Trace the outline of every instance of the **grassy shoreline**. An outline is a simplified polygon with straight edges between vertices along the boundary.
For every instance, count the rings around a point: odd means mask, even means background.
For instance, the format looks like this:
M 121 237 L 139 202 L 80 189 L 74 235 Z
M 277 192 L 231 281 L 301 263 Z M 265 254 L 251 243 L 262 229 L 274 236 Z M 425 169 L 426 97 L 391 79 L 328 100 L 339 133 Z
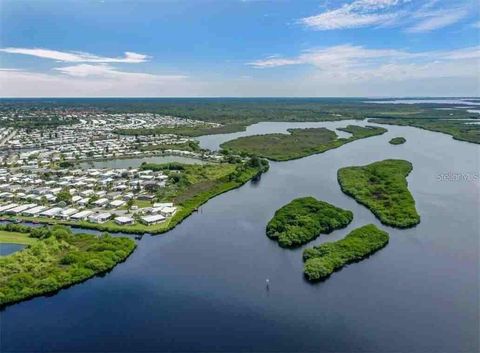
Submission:
M 339 270 L 348 264 L 360 261 L 386 246 L 389 241 L 389 236 L 387 232 L 379 229 L 374 224 L 370 224 L 353 230 L 343 239 L 333 242 L 328 242 L 312 248 L 306 249 L 303 254 L 304 263 L 304 274 L 307 280 L 314 282 L 323 280 L 327 278 L 334 272 Z
M 415 207 L 415 201 L 408 188 L 408 184 L 406 178 L 409 175 L 413 168 L 411 163 L 407 161 L 390 159 L 372 163 L 364 166 L 355 166 L 342 168 L 337 171 L 337 178 L 342 191 L 353 198 L 359 203 L 367 207 L 383 224 L 399 228 L 407 228 L 415 226 L 420 222 L 420 218 Z
M 312 197 L 297 198 L 285 205 L 276 211 L 274 217 L 268 222 L 266 230 L 267 236 L 271 239 L 276 240 L 281 247 L 290 248 L 301 246 L 313 240 L 322 234 L 328 234 L 334 230 L 346 227 L 353 219 L 353 212 L 336 207 L 326 202 L 317 200 Z

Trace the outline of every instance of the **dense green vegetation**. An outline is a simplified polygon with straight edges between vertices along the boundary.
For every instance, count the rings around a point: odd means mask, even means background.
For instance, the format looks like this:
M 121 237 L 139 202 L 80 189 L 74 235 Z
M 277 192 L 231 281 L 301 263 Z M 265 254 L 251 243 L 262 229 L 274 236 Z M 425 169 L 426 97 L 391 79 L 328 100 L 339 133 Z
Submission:
M 328 242 L 305 250 L 303 254 L 304 263 L 304 273 L 307 279 L 311 281 L 316 281 L 324 279 L 331 275 L 335 271 L 350 263 L 360 261 L 387 245 L 389 238 L 388 233 L 379 229 L 374 224 L 370 224 L 356 229 L 351 232 L 344 238 L 335 242 Z
M 395 137 L 393 138 L 388 142 L 393 145 L 397 145 L 404 144 L 406 141 L 407 140 L 403 137 Z
M 235 153 L 252 154 L 261 156 L 276 161 L 283 161 L 300 158 L 325 151 L 342 146 L 342 145 L 359 139 L 382 134 L 388 130 L 377 127 L 363 127 L 352 125 L 338 129 L 353 134 L 348 138 L 338 138 L 334 131 L 324 128 L 293 129 L 289 129 L 289 134 L 282 134 L 278 133 L 274 134 L 258 135 L 242 137 L 224 143 L 220 146 L 226 150 L 230 150 Z
M 468 124 L 464 121 L 429 119 L 397 119 L 383 118 L 381 119 L 372 119 L 371 122 L 383 124 L 406 126 L 410 126 L 443 133 L 451 135 L 455 139 L 468 142 L 480 144 L 480 125 L 476 124 Z
M 391 159 L 377 162 L 364 166 L 355 166 L 338 169 L 338 178 L 342 191 L 370 209 L 380 220 L 384 224 L 400 228 L 405 228 L 413 226 L 420 222 L 420 217 L 417 212 L 415 206 L 415 202 L 409 191 L 406 178 L 412 169 L 412 164 L 404 160 L 394 160 Z
M 40 239 L 26 248 L 13 254 L 0 258 L 0 307 L 36 296 L 54 292 L 112 269 L 118 263 L 126 259 L 136 247 L 135 242 L 129 238 L 113 237 L 107 234 L 100 236 L 81 234 L 73 235 L 69 229 L 61 226 L 55 226 L 51 228 L 44 227 L 41 231 L 37 231 L 35 235 L 43 234 Z
M 346 227 L 353 220 L 353 213 L 334 206 L 326 202 L 317 200 L 312 197 L 297 198 L 276 211 L 274 216 L 267 225 L 267 236 L 278 241 L 279 245 L 283 247 L 296 247 L 307 243 L 322 234 L 330 233 L 334 230 Z
M 222 134 L 236 132 L 245 130 L 246 125 L 238 124 L 227 124 L 229 125 L 213 126 L 206 125 L 194 126 L 184 126 L 166 127 L 162 127 L 147 129 L 128 129 L 118 130 L 117 133 L 125 135 L 146 135 L 169 134 L 173 134 L 191 137 L 196 137 L 204 135 Z

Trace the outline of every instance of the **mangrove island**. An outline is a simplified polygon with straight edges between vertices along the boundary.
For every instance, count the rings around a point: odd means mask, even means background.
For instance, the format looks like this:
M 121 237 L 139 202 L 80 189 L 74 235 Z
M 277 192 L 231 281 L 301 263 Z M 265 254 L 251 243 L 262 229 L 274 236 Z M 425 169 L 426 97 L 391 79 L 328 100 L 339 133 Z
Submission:
M 404 144 L 406 141 L 407 140 L 403 137 L 395 137 L 393 138 L 388 142 L 393 145 L 397 145 Z
M 387 131 L 385 128 L 369 126 L 364 127 L 353 125 L 348 125 L 347 127 L 338 129 L 338 130 L 351 133 L 352 136 L 345 138 L 339 138 L 335 132 L 326 128 L 288 129 L 289 134 L 276 133 L 272 134 L 258 135 L 242 137 L 226 142 L 219 146 L 225 150 L 230 150 L 236 153 L 251 155 L 257 155 L 275 161 L 285 161 L 305 157 L 310 155 L 324 152 L 334 148 L 337 148 L 347 143 L 360 139 L 383 134 Z
M 412 165 L 409 161 L 388 159 L 363 166 L 357 166 L 347 167 L 339 169 L 337 174 L 339 183 L 342 191 L 370 209 L 383 224 L 400 228 L 406 228 L 414 226 L 420 222 L 420 217 L 415 207 L 415 201 L 408 188 L 408 184 L 406 178 L 412 170 Z
M 304 275 L 310 281 L 318 281 L 327 278 L 335 271 L 350 263 L 359 261 L 367 257 L 387 245 L 389 238 L 388 232 L 378 229 L 373 223 L 356 229 L 351 232 L 344 238 L 335 242 L 328 242 L 305 250 L 303 254 L 304 263 Z
M 276 211 L 274 216 L 267 225 L 266 232 L 268 237 L 278 241 L 279 245 L 283 247 L 295 247 L 300 246 L 309 242 L 322 234 L 330 233 L 334 230 L 346 227 L 353 220 L 353 212 L 336 207 L 326 202 L 317 200 L 312 197 L 297 198 Z

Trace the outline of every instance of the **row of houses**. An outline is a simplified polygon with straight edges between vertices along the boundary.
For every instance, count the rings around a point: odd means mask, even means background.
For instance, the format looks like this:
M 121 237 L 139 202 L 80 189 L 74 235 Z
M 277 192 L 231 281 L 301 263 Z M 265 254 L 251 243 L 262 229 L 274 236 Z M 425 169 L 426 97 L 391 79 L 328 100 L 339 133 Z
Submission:
M 0 214 L 11 216 L 42 217 L 77 222 L 86 221 L 99 224 L 112 220 L 121 225 L 125 225 L 134 224 L 137 220 L 143 224 L 150 225 L 162 222 L 176 213 L 177 209 L 172 203 L 163 203 L 155 204 L 154 207 L 142 209 L 136 216 L 132 217 L 127 214 L 117 214 L 113 212 L 97 211 L 86 209 L 79 209 L 71 207 L 62 207 L 56 206 L 52 207 L 40 205 L 33 203 L 24 204 L 8 203 L 0 206 Z

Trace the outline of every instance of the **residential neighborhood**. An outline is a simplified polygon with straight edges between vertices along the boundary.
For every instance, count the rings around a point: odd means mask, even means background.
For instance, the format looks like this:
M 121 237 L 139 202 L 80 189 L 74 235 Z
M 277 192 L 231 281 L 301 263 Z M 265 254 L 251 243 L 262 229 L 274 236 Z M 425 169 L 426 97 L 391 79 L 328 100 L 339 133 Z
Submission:
M 150 225 L 162 222 L 173 216 L 177 210 L 176 206 L 171 203 L 161 203 L 155 202 L 155 191 L 166 186 L 167 176 L 161 172 L 133 169 L 66 169 L 59 171 L 42 170 L 28 171 L 13 171 L 6 169 L 0 169 L 0 215 L 39 218 L 47 218 L 78 222 L 103 223 L 112 220 L 121 225 L 133 224 L 137 222 Z

